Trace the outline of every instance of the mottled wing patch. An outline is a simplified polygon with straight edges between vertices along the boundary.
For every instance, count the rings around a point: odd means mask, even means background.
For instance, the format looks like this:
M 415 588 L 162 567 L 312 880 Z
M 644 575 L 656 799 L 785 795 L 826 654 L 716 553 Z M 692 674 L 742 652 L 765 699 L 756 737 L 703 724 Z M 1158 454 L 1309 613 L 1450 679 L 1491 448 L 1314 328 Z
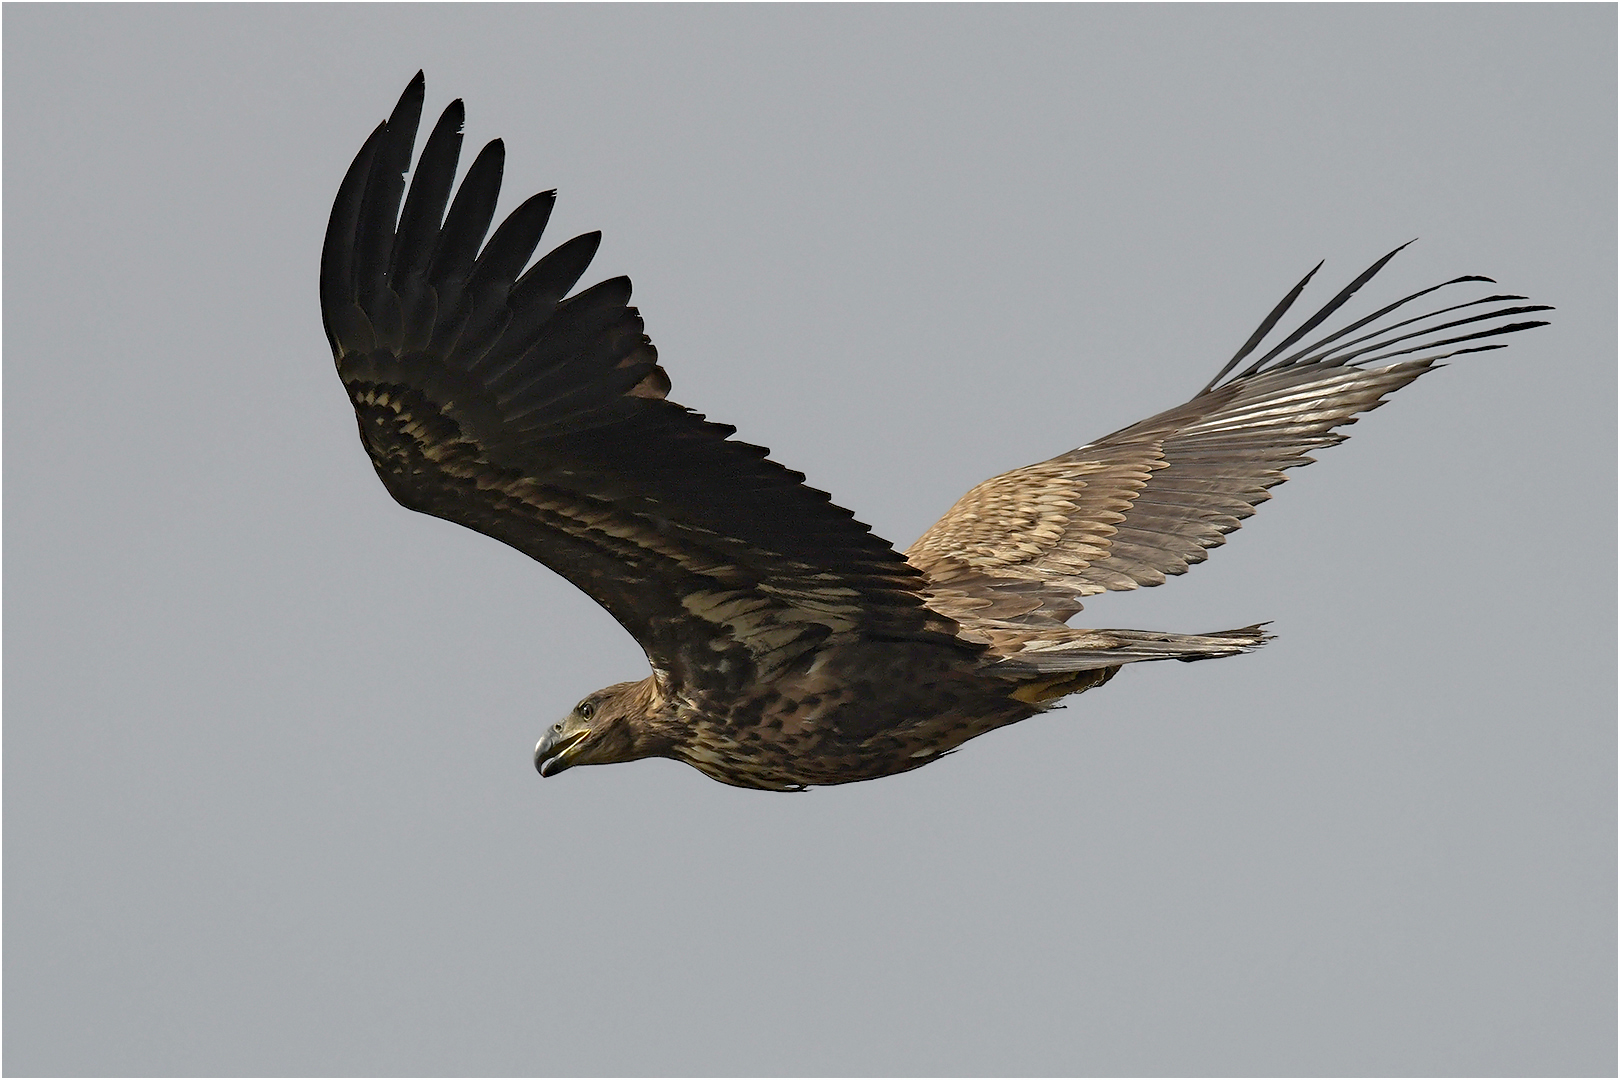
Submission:
M 1222 383 L 1231 370 L 1260 346 L 1310 278 L 1298 284 L 1207 389 L 1183 405 L 1056 458 L 1004 474 L 975 487 L 908 549 L 906 557 L 929 577 L 930 605 L 964 624 L 1012 621 L 1029 625 L 1059 625 L 1080 609 L 1080 598 L 1094 593 L 1156 585 L 1198 563 L 1265 500 L 1290 469 L 1311 462 L 1310 453 L 1345 440 L 1339 430 L 1448 356 L 1503 347 L 1499 344 L 1455 346 L 1545 324 L 1538 320 L 1508 324 L 1507 317 L 1548 309 L 1541 305 L 1501 306 L 1523 297 L 1492 295 L 1396 321 L 1385 318 L 1404 305 L 1447 286 L 1489 279 L 1467 276 L 1410 295 L 1285 356 L 1387 263 L 1391 252 L 1248 368 Z

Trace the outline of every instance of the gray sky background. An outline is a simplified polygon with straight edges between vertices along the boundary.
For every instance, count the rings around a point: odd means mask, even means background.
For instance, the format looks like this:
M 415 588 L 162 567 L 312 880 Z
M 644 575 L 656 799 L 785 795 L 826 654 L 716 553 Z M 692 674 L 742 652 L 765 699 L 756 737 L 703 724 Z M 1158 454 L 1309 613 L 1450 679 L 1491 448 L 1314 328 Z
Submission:
M 1615 10 L 1612 6 L 1088 7 L 11 7 L 5 10 L 5 1071 L 9 1073 L 805 1073 L 1612 1074 L 1615 1066 Z M 366 463 L 320 327 L 315 276 L 329 202 L 353 153 L 421 66 L 431 113 L 464 96 L 470 148 L 501 135 L 509 151 L 504 204 L 558 186 L 550 242 L 600 227 L 607 237 L 588 282 L 626 272 L 682 402 L 734 424 L 897 543 L 908 543 L 975 481 L 1060 452 L 1191 396 L 1306 268 L 1327 257 L 1316 300 L 1415 235 L 1356 310 L 1464 272 L 1558 306 L 1554 325 L 1419 381 L 1304 472 L 1206 564 L 1161 589 L 1099 598 L 1076 622 L 1201 632 L 1272 618 L 1278 641 L 1238 661 L 1135 666 L 1105 688 L 904 777 L 792 796 L 736 791 L 660 760 L 537 778 L 529 754 L 542 727 L 595 687 L 646 673 L 642 654 L 606 614 L 545 569 L 483 537 L 397 508 Z

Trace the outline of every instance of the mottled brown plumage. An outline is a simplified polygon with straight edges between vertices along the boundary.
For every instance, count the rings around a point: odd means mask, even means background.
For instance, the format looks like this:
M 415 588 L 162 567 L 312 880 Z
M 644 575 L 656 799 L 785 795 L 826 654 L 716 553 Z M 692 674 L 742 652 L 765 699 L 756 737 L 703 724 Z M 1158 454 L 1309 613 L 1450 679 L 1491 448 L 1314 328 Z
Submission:
M 1543 324 L 1505 320 L 1544 306 L 1511 306 L 1523 297 L 1492 295 L 1401 320 L 1386 318 L 1429 288 L 1303 346 L 1299 344 L 1388 262 L 1388 255 L 1242 372 L 1230 373 L 1266 340 L 1311 276 L 1289 293 L 1212 384 L 1186 404 L 1049 461 L 1015 470 L 976 486 L 903 555 L 759 448 L 665 398 L 670 386 L 621 277 L 568 296 L 593 256 L 600 234 L 577 237 L 530 265 L 555 193 L 525 201 L 488 238 L 504 160 L 499 140 L 484 147 L 451 199 L 461 139 L 462 103 L 452 102 L 431 133 L 405 189 L 424 93 L 420 73 L 361 150 L 338 190 L 321 262 L 321 302 L 326 330 L 368 454 L 388 491 L 404 506 L 456 522 L 510 544 L 562 574 L 607 609 L 645 649 L 653 674 L 591 694 L 541 739 L 534 761 L 544 776 L 575 765 L 669 756 L 729 784 L 779 790 L 863 780 L 908 770 L 1105 681 L 1129 662 L 1235 656 L 1266 640 L 1259 626 L 1201 636 L 1067 627 L 1086 594 L 1158 584 L 1204 558 L 1310 452 L 1343 440 L 1339 429 L 1447 356 L 1501 346 L 1464 343 Z

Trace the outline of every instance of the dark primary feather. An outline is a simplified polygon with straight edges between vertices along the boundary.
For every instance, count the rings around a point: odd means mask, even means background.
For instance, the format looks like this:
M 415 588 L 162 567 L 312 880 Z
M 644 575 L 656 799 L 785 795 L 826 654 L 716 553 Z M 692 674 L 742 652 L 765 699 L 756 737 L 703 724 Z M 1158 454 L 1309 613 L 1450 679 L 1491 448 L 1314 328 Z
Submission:
M 320 293 L 326 328 L 367 449 L 387 489 L 405 506 L 454 521 L 511 544 L 562 574 L 607 608 L 641 643 L 656 667 L 676 678 L 749 678 L 834 638 L 916 642 L 970 656 L 978 651 L 921 602 L 924 580 L 891 546 L 757 447 L 728 438 L 734 431 L 664 399 L 669 383 L 630 299 L 629 279 L 611 279 L 565 299 L 596 251 L 599 233 L 568 240 L 524 272 L 549 217 L 554 193 L 535 195 L 512 212 L 485 243 L 500 189 L 503 154 L 499 141 L 485 146 L 450 199 L 460 144 L 461 102 L 450 105 L 428 139 L 407 194 L 404 183 L 424 95 L 419 74 L 390 117 L 365 143 L 339 188 L 323 249 Z

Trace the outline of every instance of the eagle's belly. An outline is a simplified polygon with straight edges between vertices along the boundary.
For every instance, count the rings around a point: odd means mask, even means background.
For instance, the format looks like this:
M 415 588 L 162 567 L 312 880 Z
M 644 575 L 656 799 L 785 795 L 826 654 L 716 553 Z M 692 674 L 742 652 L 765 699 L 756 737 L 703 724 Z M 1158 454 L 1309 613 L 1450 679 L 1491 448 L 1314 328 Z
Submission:
M 786 673 L 719 701 L 696 700 L 681 716 L 686 734 L 672 754 L 715 779 L 738 786 L 783 790 L 864 780 L 911 770 L 937 759 L 972 738 L 1032 715 L 1037 709 L 1008 695 L 1013 686 L 984 675 L 952 656 L 902 648 L 877 665 L 869 647 L 845 664 L 837 654 L 823 655 L 806 670 Z

